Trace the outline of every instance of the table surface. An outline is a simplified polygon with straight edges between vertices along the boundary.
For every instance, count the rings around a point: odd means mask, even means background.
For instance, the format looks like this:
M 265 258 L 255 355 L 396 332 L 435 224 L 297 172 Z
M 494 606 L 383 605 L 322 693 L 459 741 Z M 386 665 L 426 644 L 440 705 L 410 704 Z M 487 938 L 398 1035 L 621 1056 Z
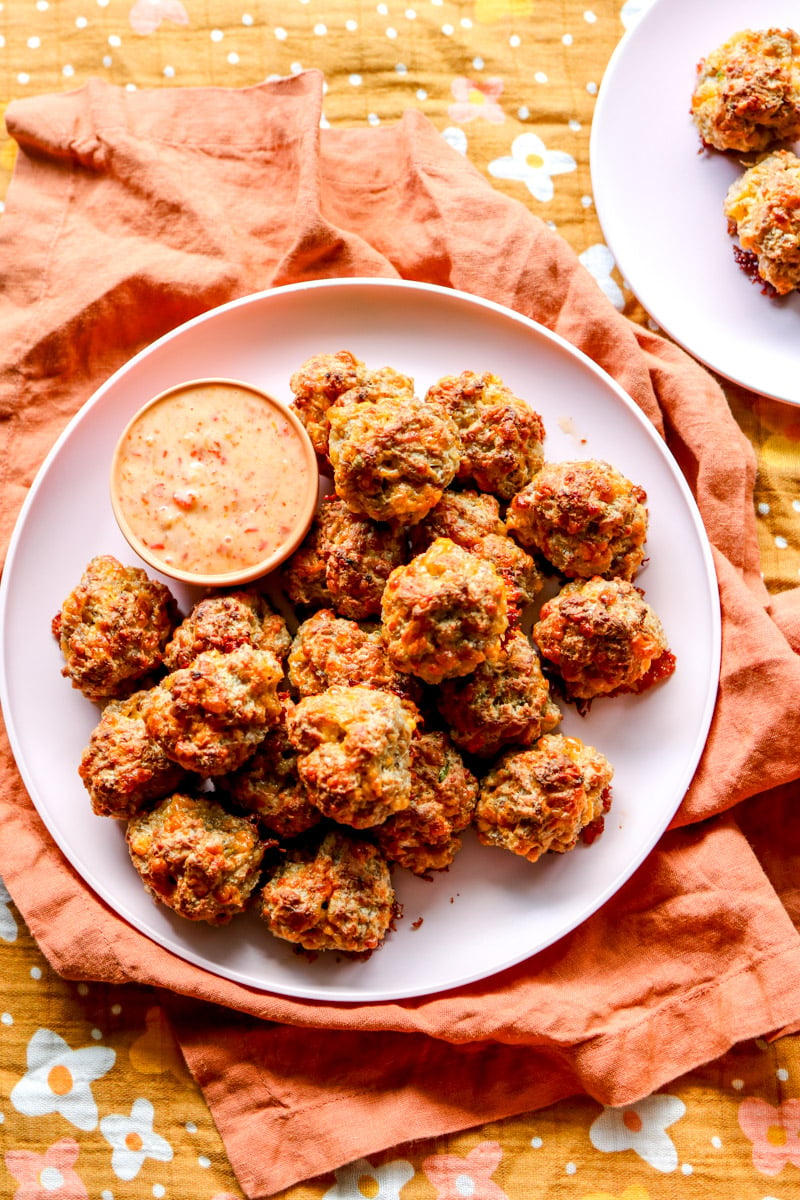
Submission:
M 610 54 L 649 0 L 432 0 L 354 4 L 340 0 L 208 0 L 204 3 L 176 0 L 8 0 L 0 5 L 0 106 L 24 96 L 74 89 L 93 76 L 126 87 L 244 86 L 314 66 L 326 76 L 325 119 L 331 126 L 375 126 L 396 121 L 405 109 L 417 108 L 499 189 L 530 207 L 564 236 L 615 305 L 635 321 L 651 324 L 612 262 L 594 207 L 589 166 L 589 136 L 597 94 Z M 0 964 L 5 989 L 0 1005 L 0 1194 L 35 1200 L 134 1200 L 231 1200 L 242 1195 L 203 1099 L 181 1059 L 153 989 L 67 982 L 53 972 L 0 883 Z M 442 1200 L 471 1196 L 479 1200 L 695 1200 L 789 1200 L 800 1184 L 800 1043 L 795 1037 L 748 1042 L 627 1109 L 608 1110 L 586 1097 L 455 1135 L 400 1146 L 337 1173 L 288 1189 L 286 1198 Z M 734 415 L 756 450 L 759 469 L 754 497 L 765 581 L 773 594 L 797 585 L 800 572 L 800 518 L 795 486 L 798 428 L 795 408 L 725 385 Z M 82 1057 L 95 1081 L 63 1087 L 55 1111 L 41 1112 L 17 1085 L 24 1080 L 38 1044 L 61 1042 Z M 5 195 L 14 165 L 15 143 L 0 134 L 0 199 Z

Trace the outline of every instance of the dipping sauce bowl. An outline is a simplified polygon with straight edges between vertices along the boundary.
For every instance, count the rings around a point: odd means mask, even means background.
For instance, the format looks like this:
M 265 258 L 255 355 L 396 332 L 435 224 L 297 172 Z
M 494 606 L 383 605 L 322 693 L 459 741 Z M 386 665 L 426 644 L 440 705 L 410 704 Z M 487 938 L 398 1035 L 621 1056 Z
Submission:
M 256 387 L 235 380 L 210 378 L 186 382 L 160 393 L 143 406 L 126 426 L 115 449 L 111 470 L 111 500 L 115 518 L 132 549 L 150 566 L 175 580 L 207 587 L 226 587 L 250 582 L 273 571 L 297 548 L 312 522 L 318 501 L 319 477 L 315 450 L 300 420 L 290 408 Z

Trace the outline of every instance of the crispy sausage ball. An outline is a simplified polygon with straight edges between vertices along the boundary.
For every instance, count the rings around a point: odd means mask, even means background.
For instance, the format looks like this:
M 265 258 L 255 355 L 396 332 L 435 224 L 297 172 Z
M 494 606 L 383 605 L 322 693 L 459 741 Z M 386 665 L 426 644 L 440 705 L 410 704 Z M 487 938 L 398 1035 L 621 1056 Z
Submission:
M 445 731 L 424 731 L 413 738 L 411 745 L 411 802 L 408 808 L 394 814 L 373 831 L 374 839 L 388 861 L 394 862 L 418 875 L 424 875 L 433 870 L 443 870 L 451 865 L 462 844 L 460 833 L 470 824 L 478 794 L 478 781 L 465 764 Z
M 187 769 L 203 775 L 216 776 L 236 769 L 252 754 L 268 730 L 280 717 L 280 701 L 276 690 L 284 673 L 273 652 L 244 644 L 227 653 L 211 650 L 203 652 L 187 667 L 172 672 L 142 698 L 141 709 L 149 735 L 159 744 L 169 758 Z
M 79 764 L 78 773 L 88 792 L 94 815 L 123 819 L 131 817 L 146 805 L 185 785 L 186 773 L 179 765 L 171 761 L 148 733 L 140 710 L 145 692 L 138 692 L 123 700 L 110 701 L 105 705 L 99 723 L 92 732 Z
M 189 666 L 200 653 L 213 649 L 226 653 L 245 643 L 257 648 L 271 650 L 280 661 L 286 658 L 292 639 L 284 619 L 260 593 L 250 589 L 213 594 L 201 599 L 175 631 L 165 650 L 163 662 L 168 671 Z
M 647 527 L 646 493 L 609 464 L 598 459 L 546 464 L 531 483 L 512 499 L 506 517 L 509 530 L 524 547 L 538 550 L 556 570 L 569 578 L 586 578 L 601 575 L 632 579 L 643 561 Z
M 442 407 L 454 420 L 458 428 L 463 448 L 458 474 L 460 480 L 472 479 L 480 490 L 507 500 L 528 483 L 542 464 L 544 457 L 543 444 L 545 432 L 541 417 L 527 402 L 517 396 L 494 374 L 465 371 L 457 376 L 445 376 L 429 388 L 425 398 L 429 403 Z
M 459 491 L 448 489 L 429 513 L 408 532 L 413 553 L 421 553 L 438 537 L 445 537 L 467 549 L 472 549 L 485 535 L 505 534 L 505 526 L 500 514 L 500 504 L 496 496 L 470 489 Z
M 696 85 L 691 100 L 691 114 L 704 143 L 721 151 L 758 152 L 800 138 L 800 38 L 794 30 L 773 27 L 765 30 L 743 30 L 734 34 L 698 64 Z
M 475 812 L 474 824 L 480 841 L 485 845 L 504 848 L 535 863 L 547 851 L 562 853 L 574 848 L 583 830 L 594 825 L 596 831 L 611 803 L 612 767 L 603 755 L 577 738 L 552 733 L 544 736 L 530 749 L 508 749 L 483 778 Z
M 407 565 L 396 568 L 390 576 L 383 596 L 383 635 L 390 659 L 399 671 L 417 675 L 429 684 L 436 684 L 447 678 L 467 674 L 486 658 L 497 652 L 508 624 L 506 588 L 501 577 L 492 565 L 446 538 L 437 538 L 427 550 L 411 559 Z
M 457 544 L 492 563 L 506 584 L 509 622 L 517 621 L 525 608 L 543 588 L 544 580 L 536 561 L 507 534 L 505 523 L 501 518 L 499 501 L 492 495 L 471 490 L 455 491 L 448 490 L 427 517 L 410 529 L 410 543 L 414 553 L 421 553 L 438 537 L 448 537 Z
M 287 716 L 292 707 L 290 699 L 284 695 L 281 699 L 281 718 L 278 724 L 270 728 L 253 755 L 236 771 L 222 778 L 217 784 L 235 807 L 253 815 L 262 826 L 282 838 L 293 838 L 316 826 L 322 819 L 320 812 L 308 799 L 297 772 L 297 754 L 289 742 L 286 726 Z
M 461 678 L 444 681 L 439 687 L 436 701 L 439 712 L 447 725 L 452 739 L 458 747 L 471 754 L 487 757 L 497 754 L 508 744 L 529 745 L 556 726 L 561 718 L 560 710 L 550 697 L 549 685 L 543 676 L 538 655 L 525 633 L 513 628 L 507 633 L 498 656 L 477 666 L 474 672 Z
M 327 453 L 328 431 L 327 412 L 331 405 L 343 394 L 363 381 L 367 372 L 364 364 L 348 351 L 343 350 L 336 353 L 323 353 L 311 356 L 291 375 L 290 386 L 293 396 L 292 406 L 306 429 L 317 453 L 324 457 Z
M 729 188 L 724 205 L 730 235 L 738 237 L 743 254 L 740 261 L 746 272 L 753 263 L 760 279 L 779 295 L 785 295 L 800 287 L 800 158 L 788 150 L 779 150 L 769 155 L 747 170 Z
M 127 827 L 126 838 L 131 859 L 149 894 L 183 917 L 217 926 L 227 924 L 233 916 L 243 911 L 259 879 L 264 847 L 252 822 L 246 818 L 230 814 L 213 796 L 176 793 L 164 799 L 151 810 L 133 817 Z
M 542 606 L 539 619 L 533 626 L 532 636 L 542 655 L 553 667 L 565 684 L 565 694 L 570 698 L 587 700 L 597 696 L 639 690 L 653 664 L 669 652 L 666 635 L 660 620 L 635 586 L 624 580 L 609 580 L 596 577 L 587 581 L 572 581 Z
M 354 513 L 337 495 L 328 495 L 323 501 L 306 538 L 284 567 L 283 578 L 291 601 L 301 606 L 318 605 L 333 607 L 340 615 L 360 620 L 379 615 L 384 586 L 391 571 L 408 558 L 403 529 Z
M 351 510 L 380 522 L 403 521 L 411 524 L 423 518 L 438 501 L 455 476 L 461 456 L 461 444 L 456 426 L 447 414 L 412 395 L 386 398 L 369 403 L 344 400 L 329 411 L 330 429 L 329 450 L 336 492 Z
M 343 830 L 327 833 L 317 848 L 293 848 L 262 889 L 259 899 L 261 917 L 274 935 L 311 951 L 330 950 L 351 953 L 364 953 L 376 949 L 387 933 L 395 912 L 395 898 L 389 869 L 379 850 L 368 842 L 348 836 Z
M 64 659 L 62 673 L 85 697 L 94 702 L 123 697 L 140 688 L 144 680 L 161 665 L 164 649 L 178 619 L 177 605 L 168 588 L 138 568 L 123 566 L 113 555 L 99 555 L 89 562 L 77 587 L 67 596 L 52 623 L 53 634 L 58 639 Z
M 408 806 L 410 799 L 410 743 L 417 719 L 410 706 L 393 694 L 359 686 L 347 687 L 335 686 L 322 693 L 302 698 L 288 715 L 287 728 L 290 744 L 298 752 L 297 769 L 309 799 L 326 817 L 360 829 L 378 825 L 394 812 Z
M 357 622 L 338 616 L 330 609 L 320 609 L 298 627 L 288 659 L 288 680 L 300 697 L 322 693 L 330 687 L 360 685 L 390 692 L 416 703 L 420 699 L 421 683 L 395 669 L 389 658 L 382 636 L 380 623 L 371 621 Z

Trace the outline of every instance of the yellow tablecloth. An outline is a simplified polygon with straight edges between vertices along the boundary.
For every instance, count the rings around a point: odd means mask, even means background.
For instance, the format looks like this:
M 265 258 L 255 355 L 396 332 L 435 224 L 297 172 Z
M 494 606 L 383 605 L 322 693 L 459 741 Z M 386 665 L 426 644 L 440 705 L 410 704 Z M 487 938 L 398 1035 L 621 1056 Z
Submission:
M 647 1 L 486 0 L 351 4 L 338 0 L 207 0 L 8 0 L 0 6 L 0 103 L 34 94 L 77 88 L 93 76 L 126 87 L 245 86 L 314 66 L 326 77 L 325 119 L 332 127 L 394 123 L 407 108 L 417 108 L 495 185 L 552 223 L 583 259 L 613 303 L 642 324 L 648 321 L 614 265 L 593 207 L 588 137 L 598 88 L 615 45 Z M 141 1200 L 228 1200 L 242 1196 L 207 1108 L 176 1049 L 155 990 L 67 982 L 53 973 L 0 886 L 0 965 L 4 986 L 0 1009 L 0 1195 L 24 1200 Z M 538 1200 L 556 1195 L 561 1200 L 790 1200 L 800 1189 L 800 1042 L 786 1038 L 745 1044 L 635 1105 L 614 1111 L 585 1098 L 446 1138 L 405 1145 L 289 1190 L 285 1197 L 339 1200 Z M 795 498 L 800 426 L 796 408 L 725 387 L 735 416 L 756 449 L 759 471 L 755 494 L 764 576 L 774 594 L 797 584 L 800 571 L 800 502 Z M 48 1105 L 24 1085 L 43 1048 L 61 1045 L 74 1072 L 51 1082 Z M 4 195 L 13 169 L 15 144 L 7 137 L 0 144 L 0 195 Z

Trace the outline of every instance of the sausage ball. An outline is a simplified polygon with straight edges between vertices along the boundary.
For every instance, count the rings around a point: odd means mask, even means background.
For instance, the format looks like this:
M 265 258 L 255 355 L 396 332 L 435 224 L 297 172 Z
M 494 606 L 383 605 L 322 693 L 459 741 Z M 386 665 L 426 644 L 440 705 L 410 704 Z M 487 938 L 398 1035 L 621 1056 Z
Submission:
M 605 756 L 576 738 L 557 734 L 546 734 L 530 749 L 508 749 L 482 779 L 474 820 L 478 838 L 484 845 L 504 848 L 534 863 L 547 851 L 563 853 L 573 849 L 585 830 L 593 841 L 610 806 L 613 769 Z
M 302 698 L 287 717 L 287 730 L 290 743 L 297 752 L 297 770 L 310 801 L 326 816 L 337 822 L 361 829 L 379 824 L 394 812 L 408 806 L 410 799 L 410 743 L 417 721 L 409 706 L 394 695 L 369 688 L 335 686 L 320 694 Z
M 216 776 L 236 769 L 252 754 L 269 729 L 280 719 L 280 701 L 276 692 L 284 671 L 273 653 L 244 644 L 227 653 L 211 650 L 203 652 L 187 667 L 172 672 L 142 698 L 141 709 L 148 733 L 161 747 L 166 755 L 186 769 L 203 775 Z
M 448 489 L 429 513 L 408 532 L 413 553 L 422 553 L 437 537 L 446 537 L 466 549 L 472 549 L 484 536 L 505 534 L 505 526 L 500 513 L 500 503 L 495 496 L 472 489 L 458 490 Z
M 411 524 L 423 518 L 438 501 L 455 476 L 461 456 L 461 444 L 456 426 L 448 415 L 414 396 L 400 396 L 364 403 L 343 401 L 329 411 L 330 428 L 329 453 L 334 475 L 335 490 L 351 510 L 380 522 L 403 521 Z
M 696 84 L 691 100 L 691 114 L 704 143 L 721 151 L 758 152 L 800 138 L 800 38 L 794 30 L 773 27 L 763 30 L 745 29 L 734 34 L 698 64 Z
M 113 555 L 99 555 L 89 562 L 77 587 L 67 596 L 52 623 L 52 632 L 59 642 L 64 659 L 62 674 L 88 699 L 95 702 L 123 697 L 141 688 L 143 681 L 160 667 L 164 650 L 178 619 L 176 601 L 166 586 L 149 578 L 142 569 L 123 566 Z
M 169 671 L 189 666 L 200 653 L 213 649 L 226 653 L 245 643 L 259 649 L 270 650 L 280 661 L 286 658 L 292 639 L 284 619 L 261 594 L 253 590 L 246 589 L 210 595 L 200 600 L 177 628 L 165 650 L 163 662 Z
M 327 834 L 316 848 L 293 848 L 262 889 L 259 899 L 261 917 L 273 935 L 311 951 L 332 950 L 348 953 L 364 953 L 376 949 L 384 939 L 395 913 L 395 899 L 389 868 L 376 846 L 337 830 Z
M 472 553 L 492 564 L 506 586 L 509 624 L 519 622 L 526 608 L 544 588 L 544 578 L 535 559 L 523 549 L 508 535 L 488 534 L 481 538 L 471 547 Z
M 104 708 L 99 722 L 93 731 L 80 759 L 78 773 L 88 793 L 94 815 L 123 819 L 129 818 L 153 801 L 162 798 L 186 784 L 186 774 L 182 767 L 170 760 L 148 733 L 140 710 L 146 692 L 138 692 L 123 700 L 109 701 Z
M 305 427 L 317 453 L 323 456 L 327 455 L 328 431 L 327 411 L 339 396 L 356 386 L 365 378 L 366 370 L 364 364 L 348 351 L 344 350 L 335 353 L 323 353 L 314 355 L 304 362 L 290 377 L 290 388 L 293 394 L 292 407 Z
M 391 573 L 384 593 L 382 607 L 384 640 L 391 661 L 400 672 L 415 674 L 429 684 L 437 684 L 446 678 L 468 674 L 480 663 L 497 652 L 508 624 L 506 588 L 499 574 L 492 565 L 446 538 L 437 538 L 428 549 Z
M 670 669 L 658 673 L 662 677 L 674 668 L 674 658 L 669 651 L 665 632 L 659 618 L 634 585 L 624 580 L 610 580 L 597 577 L 587 581 L 572 581 L 542 607 L 539 620 L 534 624 L 532 636 L 542 655 L 553 667 L 564 684 L 565 695 L 571 699 L 585 700 L 626 691 L 641 691 L 648 685 L 653 664 L 669 653 Z
M 264 848 L 253 823 L 245 818 L 230 814 L 213 796 L 176 793 L 160 801 L 152 810 L 133 817 L 127 827 L 126 838 L 131 860 L 149 894 L 184 918 L 217 926 L 227 924 L 234 915 L 242 912 L 259 880 Z
M 512 499 L 506 515 L 508 529 L 524 547 L 539 551 L 550 564 L 568 578 L 587 578 L 600 575 L 632 579 L 643 561 L 648 519 L 645 492 L 608 463 L 596 460 L 546 464 L 531 483 Z
M 268 731 L 253 755 L 236 771 L 222 778 L 218 784 L 233 806 L 253 815 L 261 826 L 282 838 L 294 838 L 317 825 L 322 819 L 320 811 L 308 800 L 297 770 L 297 753 L 290 744 L 285 722 L 293 704 L 287 696 L 281 696 L 281 720 Z
M 340 615 L 360 621 L 380 614 L 381 598 L 389 573 L 408 558 L 403 530 L 355 513 L 336 495 L 324 498 L 309 534 L 285 566 L 283 576 L 289 597 L 295 604 L 333 607 Z
M 526 635 L 519 628 L 507 632 L 499 654 L 489 662 L 480 663 L 470 675 L 445 681 L 439 686 L 436 704 L 455 744 L 468 753 L 485 757 L 492 756 L 509 744 L 530 745 L 555 727 L 561 719 L 561 712 L 550 696 L 549 684 L 542 673 L 539 656 Z
M 447 734 L 441 730 L 419 733 L 411 742 L 411 802 L 408 808 L 394 814 L 373 831 L 374 840 L 387 859 L 419 875 L 448 868 L 463 844 L 459 835 L 471 822 L 478 792 L 478 780 L 468 769 Z
M 800 158 L 788 150 L 780 150 L 769 155 L 747 170 L 729 187 L 724 205 L 730 235 L 738 237 L 741 250 L 737 256 L 742 267 L 749 274 L 755 273 L 766 286 L 762 290 L 785 295 L 800 287 Z
M 333 686 L 348 686 L 359 685 L 390 692 L 415 703 L 420 699 L 421 683 L 396 669 L 389 658 L 378 621 L 357 622 L 338 616 L 330 609 L 320 609 L 298 627 L 288 660 L 288 680 L 300 697 L 318 694 Z
M 531 480 L 544 461 L 543 443 L 545 432 L 541 416 L 525 401 L 517 396 L 494 374 L 465 371 L 457 376 L 445 376 L 429 388 L 425 398 L 429 403 L 439 406 L 451 416 L 457 425 L 463 448 L 457 477 L 462 480 L 472 479 L 480 490 L 508 500 Z

